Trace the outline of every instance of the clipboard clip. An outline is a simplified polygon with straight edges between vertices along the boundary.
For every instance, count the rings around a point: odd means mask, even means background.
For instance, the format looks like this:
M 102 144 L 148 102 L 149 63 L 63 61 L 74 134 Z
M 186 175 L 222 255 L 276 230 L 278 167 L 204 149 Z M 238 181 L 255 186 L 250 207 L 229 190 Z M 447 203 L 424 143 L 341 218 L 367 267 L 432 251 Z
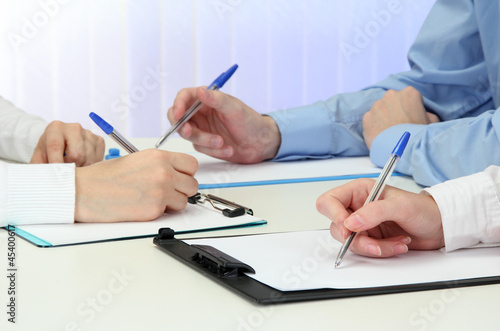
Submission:
M 175 232 L 170 228 L 160 228 L 157 237 L 154 238 L 153 242 L 163 248 L 170 247 L 170 251 L 180 252 L 180 254 L 187 255 L 194 262 L 204 269 L 208 269 L 212 273 L 221 278 L 231 278 L 236 277 L 244 273 L 255 273 L 255 271 L 252 267 L 217 249 L 211 246 L 205 245 L 190 245 L 178 239 L 174 238 Z
M 243 206 L 238 204 L 210 194 L 197 193 L 197 194 L 193 196 L 188 198 L 188 202 L 192 204 L 203 204 L 208 201 L 212 207 L 217 210 L 221 211 L 224 216 L 229 217 L 235 217 L 240 216 L 246 214 L 253 215 L 252 209 Z

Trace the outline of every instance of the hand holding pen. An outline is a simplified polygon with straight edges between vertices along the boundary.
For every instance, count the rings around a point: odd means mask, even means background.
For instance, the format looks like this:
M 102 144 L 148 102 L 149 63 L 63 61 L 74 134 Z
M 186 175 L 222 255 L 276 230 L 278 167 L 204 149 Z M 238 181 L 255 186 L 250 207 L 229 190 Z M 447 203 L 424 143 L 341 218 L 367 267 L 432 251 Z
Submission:
M 435 202 L 431 196 L 423 194 L 417 194 L 386 185 L 379 197 L 379 200 L 366 204 L 375 183 L 374 179 L 362 178 L 334 188 L 321 195 L 317 200 L 316 206 L 319 212 L 331 220 L 330 232 L 332 236 L 340 242 L 344 242 L 351 232 L 357 233 L 356 238 L 349 246 L 349 250 L 356 254 L 371 257 L 388 257 L 406 253 L 408 249 L 423 250 L 429 250 L 444 247 L 444 240 L 440 213 Z
M 220 91 L 210 90 L 202 87 L 181 89 L 178 93 L 167 115 L 170 123 L 176 123 L 196 101 L 200 101 L 203 105 L 201 109 L 189 121 L 184 123 L 178 132 L 181 137 L 192 142 L 195 149 L 210 156 L 235 163 L 256 163 L 275 157 L 281 142 L 281 136 L 277 125 L 270 116 L 264 116 L 235 97 Z
M 401 157 L 405 149 L 410 136 L 409 132 L 405 132 L 402 136 L 393 150 L 389 159 L 384 167 L 381 172 L 370 193 L 365 202 L 364 206 L 374 201 L 378 200 L 381 194 L 397 163 Z M 335 269 L 339 266 L 342 260 L 350 245 L 356 236 L 357 232 L 351 232 L 348 238 L 346 239 L 339 252 L 337 258 L 335 262 Z
M 88 178 L 93 182 L 99 183 L 107 193 L 103 196 L 92 190 L 88 190 L 92 200 L 103 205 L 102 209 L 94 208 L 89 212 L 97 212 L 97 214 L 89 214 L 82 219 L 117 221 L 124 221 L 131 220 L 135 221 L 150 220 L 159 216 L 165 211 L 184 209 L 187 203 L 187 199 L 197 193 L 198 185 L 194 175 L 198 168 L 198 163 L 194 157 L 187 154 L 170 152 L 157 149 L 151 149 L 140 151 L 111 125 L 98 115 L 92 112 L 90 117 L 105 133 L 127 151 L 130 155 L 98 163 L 93 167 L 86 167 L 90 174 Z M 99 216 L 100 210 L 110 210 L 109 215 Z M 97 196 L 101 199 L 95 199 L 92 194 Z
M 158 148 L 174 133 L 195 114 L 198 110 L 202 108 L 203 104 L 198 99 L 184 114 L 177 122 L 173 124 L 167 132 L 163 135 L 160 138 L 154 147 Z M 219 90 L 225 84 L 238 68 L 238 64 L 235 64 L 216 78 L 207 88 L 207 90 L 212 91 Z

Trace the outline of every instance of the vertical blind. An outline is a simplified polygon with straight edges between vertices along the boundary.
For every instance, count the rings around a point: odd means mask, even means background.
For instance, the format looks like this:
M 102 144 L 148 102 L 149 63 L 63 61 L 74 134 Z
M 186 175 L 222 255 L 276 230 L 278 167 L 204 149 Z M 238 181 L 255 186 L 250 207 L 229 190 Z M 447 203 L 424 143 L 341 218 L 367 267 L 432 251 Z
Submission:
M 408 70 L 406 55 L 434 1 L 430 0 L 165 0 L 0 0 L 0 95 L 30 113 L 38 115 L 49 121 L 56 119 L 68 122 L 77 122 L 101 135 L 88 118 L 89 112 L 95 111 L 128 137 L 158 137 L 169 127 L 165 114 L 181 88 L 208 84 L 217 76 L 236 62 L 240 68 L 222 90 L 239 98 L 261 113 L 312 103 L 342 92 L 354 91 L 384 78 L 391 73 Z

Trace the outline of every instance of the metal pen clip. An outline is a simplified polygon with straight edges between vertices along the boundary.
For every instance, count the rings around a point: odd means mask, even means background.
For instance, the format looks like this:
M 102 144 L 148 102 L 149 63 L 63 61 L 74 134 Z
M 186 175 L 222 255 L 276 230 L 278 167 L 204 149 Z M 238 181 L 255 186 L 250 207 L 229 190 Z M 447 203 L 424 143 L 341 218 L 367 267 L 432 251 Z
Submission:
M 227 217 L 235 217 L 240 216 L 246 214 L 253 215 L 252 209 L 243 206 L 238 204 L 219 197 L 215 196 L 211 194 L 206 194 L 198 193 L 193 196 L 188 198 L 188 202 L 192 204 L 203 204 L 208 201 L 213 208 L 222 212 L 223 215 Z

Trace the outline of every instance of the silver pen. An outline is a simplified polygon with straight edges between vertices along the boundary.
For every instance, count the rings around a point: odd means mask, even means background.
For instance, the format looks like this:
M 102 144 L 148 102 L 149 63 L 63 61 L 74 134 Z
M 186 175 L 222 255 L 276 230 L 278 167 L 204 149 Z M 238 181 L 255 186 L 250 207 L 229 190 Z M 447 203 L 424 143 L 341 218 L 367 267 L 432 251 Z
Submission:
M 382 192 L 396 165 L 403 153 L 408 141 L 410 137 L 410 132 L 405 132 L 402 136 L 393 150 L 389 159 L 385 165 L 378 178 L 375 184 L 365 202 L 364 205 L 377 200 Z M 339 266 L 343 259 L 350 245 L 355 237 L 357 233 L 356 232 L 352 232 L 342 246 L 338 254 L 335 264 L 335 269 Z
M 179 127 L 190 119 L 203 105 L 198 99 L 186 112 L 182 118 L 176 123 L 172 125 L 166 133 L 160 137 L 154 148 L 159 148 L 168 138 L 171 135 L 177 131 Z M 220 75 L 207 87 L 207 90 L 217 90 L 221 88 L 237 69 L 238 65 L 236 64 L 231 67 L 225 72 Z

